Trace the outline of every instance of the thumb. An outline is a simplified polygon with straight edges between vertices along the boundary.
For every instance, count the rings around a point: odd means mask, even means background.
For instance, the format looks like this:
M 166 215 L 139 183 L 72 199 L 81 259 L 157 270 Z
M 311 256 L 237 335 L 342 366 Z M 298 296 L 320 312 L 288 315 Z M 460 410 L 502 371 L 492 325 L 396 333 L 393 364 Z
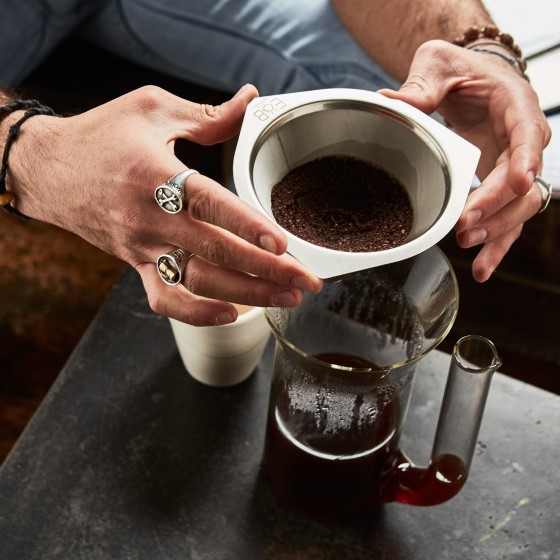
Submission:
M 417 50 L 410 67 L 407 78 L 398 91 L 387 89 L 382 89 L 378 92 L 390 98 L 397 99 L 407 103 L 428 114 L 434 113 L 448 93 L 457 86 L 457 77 L 451 75 L 449 70 L 451 59 L 448 49 L 449 45 L 442 41 L 434 40 L 424 44 Z
M 187 124 L 187 128 L 181 136 L 186 139 L 204 145 L 210 145 L 225 141 L 239 133 L 241 125 L 248 103 L 259 95 L 257 90 L 252 84 L 246 84 L 229 100 L 218 106 L 206 105 L 197 105 L 194 114 L 191 114 Z

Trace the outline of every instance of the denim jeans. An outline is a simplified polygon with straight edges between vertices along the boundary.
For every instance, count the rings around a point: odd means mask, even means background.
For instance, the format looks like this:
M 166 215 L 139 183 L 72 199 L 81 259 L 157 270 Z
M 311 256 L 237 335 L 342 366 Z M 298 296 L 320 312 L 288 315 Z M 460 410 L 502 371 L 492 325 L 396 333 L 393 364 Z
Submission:
M 346 87 L 375 90 L 381 87 L 396 87 L 394 81 L 368 57 L 347 32 L 327 0 L 3 0 L 4 4 L 0 19 L 0 85 L 15 86 L 63 39 L 70 35 L 78 36 L 129 60 L 191 82 L 232 93 L 247 82 L 255 84 L 262 95 L 331 87 Z

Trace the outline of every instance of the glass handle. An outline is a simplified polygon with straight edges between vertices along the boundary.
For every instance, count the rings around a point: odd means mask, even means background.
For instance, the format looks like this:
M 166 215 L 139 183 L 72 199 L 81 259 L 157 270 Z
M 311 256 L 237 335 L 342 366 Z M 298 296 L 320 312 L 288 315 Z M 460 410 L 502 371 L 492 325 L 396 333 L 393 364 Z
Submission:
M 468 335 L 458 340 L 454 347 L 445 391 L 432 452 L 432 461 L 437 461 L 439 457 L 451 455 L 459 459 L 463 464 L 466 476 L 469 471 L 473 456 L 493 373 L 501 366 L 502 362 L 493 343 L 480 335 Z
M 430 462 L 426 468 L 416 466 L 401 452 L 396 456 L 394 469 L 386 476 L 380 493 L 381 501 L 392 501 L 425 506 L 441 504 L 457 495 L 466 482 L 473 456 L 493 373 L 501 366 L 501 361 L 493 343 L 484 337 L 476 335 L 469 335 L 458 340 L 454 347 Z

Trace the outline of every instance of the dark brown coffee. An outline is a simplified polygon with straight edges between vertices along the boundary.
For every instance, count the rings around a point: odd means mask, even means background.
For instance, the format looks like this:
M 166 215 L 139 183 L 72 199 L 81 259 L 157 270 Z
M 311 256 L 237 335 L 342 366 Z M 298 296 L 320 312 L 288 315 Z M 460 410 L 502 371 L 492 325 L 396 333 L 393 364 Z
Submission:
M 459 493 L 467 478 L 466 467 L 457 456 L 443 455 L 432 461 L 427 468 L 416 467 L 398 449 L 400 406 L 396 399 L 386 403 L 380 408 L 373 422 L 359 425 L 349 424 L 346 429 L 339 429 L 336 438 L 318 428 L 316 413 L 289 411 L 291 404 L 287 388 L 282 385 L 274 396 L 275 404 L 269 411 L 264 456 L 269 483 L 281 502 L 291 509 L 305 516 L 326 520 L 342 519 L 359 513 L 372 505 L 393 501 L 417 505 L 437 505 Z M 352 368 L 376 367 L 373 363 L 356 356 L 339 353 L 326 353 L 315 356 L 322 361 Z M 299 434 L 298 440 L 291 434 Z
M 337 155 L 319 158 L 293 169 L 273 187 L 271 194 L 271 206 L 273 215 L 280 225 L 298 237 L 319 246 L 347 252 L 368 252 L 388 249 L 404 244 L 411 230 L 413 221 L 412 205 L 405 188 L 397 179 L 385 170 L 370 163 L 354 157 Z

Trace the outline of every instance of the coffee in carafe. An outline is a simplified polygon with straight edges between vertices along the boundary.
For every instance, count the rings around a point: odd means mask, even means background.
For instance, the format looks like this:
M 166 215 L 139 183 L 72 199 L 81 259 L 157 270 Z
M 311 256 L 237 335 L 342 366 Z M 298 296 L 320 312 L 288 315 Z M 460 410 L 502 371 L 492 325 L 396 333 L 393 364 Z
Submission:
M 264 461 L 269 482 L 281 502 L 298 513 L 318 519 L 338 519 L 358 514 L 372 505 L 392 501 L 418 505 L 435 505 L 452 498 L 466 482 L 491 376 L 500 363 L 491 343 L 480 337 L 468 337 L 467 346 L 476 339 L 485 350 L 484 363 L 479 367 L 467 360 L 462 365 L 455 350 L 430 463 L 425 467 L 416 466 L 400 448 L 399 444 L 418 360 L 435 348 L 452 326 L 457 311 L 458 289 L 452 269 L 439 249 L 433 248 L 412 259 L 343 277 L 339 282 L 327 283 L 320 294 L 305 294 L 301 305 L 295 308 L 266 308 L 266 314 L 276 339 L 274 367 L 267 422 Z

